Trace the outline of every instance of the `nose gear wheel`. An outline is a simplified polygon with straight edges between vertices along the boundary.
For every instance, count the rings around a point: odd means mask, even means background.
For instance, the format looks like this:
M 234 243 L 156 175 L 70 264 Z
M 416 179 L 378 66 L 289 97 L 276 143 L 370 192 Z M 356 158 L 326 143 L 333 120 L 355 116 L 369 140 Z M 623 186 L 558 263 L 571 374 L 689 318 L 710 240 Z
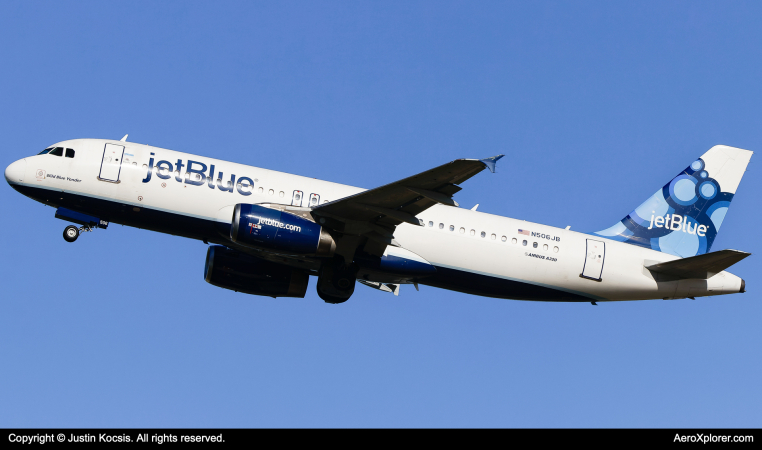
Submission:
M 77 227 L 72 225 L 68 225 L 64 230 L 63 234 L 63 238 L 68 242 L 73 242 L 77 240 L 81 232 L 89 232 L 93 231 L 91 227 L 87 226 Z

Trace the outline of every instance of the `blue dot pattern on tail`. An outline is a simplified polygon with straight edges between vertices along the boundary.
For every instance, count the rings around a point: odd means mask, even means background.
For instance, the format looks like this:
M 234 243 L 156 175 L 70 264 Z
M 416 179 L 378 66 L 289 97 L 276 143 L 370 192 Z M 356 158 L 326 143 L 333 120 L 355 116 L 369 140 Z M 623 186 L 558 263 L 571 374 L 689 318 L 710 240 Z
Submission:
M 708 253 L 724 219 L 752 152 L 723 146 L 716 146 L 695 161 L 647 200 L 614 226 L 592 234 L 684 257 Z M 729 185 L 725 189 L 721 183 Z

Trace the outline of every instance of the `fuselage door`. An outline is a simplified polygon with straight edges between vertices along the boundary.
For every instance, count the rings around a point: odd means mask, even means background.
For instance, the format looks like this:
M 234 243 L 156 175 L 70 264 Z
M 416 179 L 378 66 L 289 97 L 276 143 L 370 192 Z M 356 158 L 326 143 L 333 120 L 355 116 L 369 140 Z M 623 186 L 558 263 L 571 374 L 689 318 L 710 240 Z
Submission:
M 601 281 L 602 269 L 604 264 L 605 254 L 605 243 L 603 242 L 591 239 L 587 239 L 586 257 L 581 277 L 591 279 L 597 281 Z
M 124 146 L 107 143 L 104 148 L 100 172 L 98 178 L 103 181 L 115 182 L 119 182 L 121 166 L 124 150 Z
M 290 205 L 294 206 L 301 207 L 303 199 L 303 191 L 298 190 L 294 190 L 293 193 L 292 200 L 292 204 Z

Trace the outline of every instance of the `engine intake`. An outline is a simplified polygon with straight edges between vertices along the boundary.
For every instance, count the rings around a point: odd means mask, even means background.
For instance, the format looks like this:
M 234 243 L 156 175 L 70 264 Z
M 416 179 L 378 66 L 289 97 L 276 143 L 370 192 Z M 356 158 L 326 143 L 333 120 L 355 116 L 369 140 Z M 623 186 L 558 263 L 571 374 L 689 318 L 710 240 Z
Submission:
M 232 241 L 244 245 L 274 250 L 294 254 L 307 254 L 321 256 L 329 256 L 333 255 L 336 245 L 334 240 L 329 233 L 316 223 L 290 213 L 252 204 L 239 204 L 235 206 L 230 236 Z
M 304 297 L 308 286 L 309 276 L 306 272 L 264 260 L 221 246 L 210 246 L 207 254 L 204 272 L 205 281 L 215 286 L 249 294 L 276 297 Z

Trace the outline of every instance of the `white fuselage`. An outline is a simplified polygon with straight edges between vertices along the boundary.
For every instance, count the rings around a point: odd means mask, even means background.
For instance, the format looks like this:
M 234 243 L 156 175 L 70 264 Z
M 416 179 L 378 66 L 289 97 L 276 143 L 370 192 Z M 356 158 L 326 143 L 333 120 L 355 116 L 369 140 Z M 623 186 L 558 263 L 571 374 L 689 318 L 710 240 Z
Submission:
M 240 203 L 274 203 L 306 207 L 340 199 L 361 192 L 360 188 L 128 142 L 91 139 L 80 139 L 55 144 L 76 150 L 75 158 L 41 155 L 24 158 L 6 169 L 7 181 L 23 193 L 52 206 L 75 207 L 61 204 L 64 198 L 95 199 L 117 206 L 131 218 L 115 221 L 165 232 L 173 232 L 162 225 L 140 217 L 147 211 L 158 211 L 181 217 L 209 222 L 230 223 L 232 207 Z M 415 253 L 436 267 L 502 280 L 508 280 L 580 295 L 592 301 L 696 297 L 740 292 L 742 279 L 724 271 L 706 280 L 698 279 L 659 281 L 643 265 L 679 259 L 673 255 L 577 232 L 455 207 L 436 205 L 418 215 L 426 226 L 399 225 L 394 233 L 395 239 L 403 248 Z M 115 164 L 119 166 L 118 183 L 100 180 L 104 145 L 109 143 L 125 147 L 123 160 Z M 508 292 L 499 295 L 466 285 L 446 287 L 461 291 L 506 298 L 522 298 Z M 190 161 L 206 166 L 206 174 L 213 164 L 215 172 L 211 181 L 187 170 Z M 224 243 L 223 236 L 204 236 L 202 232 L 177 230 L 175 234 Z M 581 277 L 587 262 L 600 256 L 598 276 Z M 590 244 L 602 243 L 598 256 L 591 253 Z M 222 187 L 232 190 L 220 190 L 217 181 L 221 172 Z M 235 174 L 236 185 L 226 185 Z M 201 166 L 195 163 L 191 169 L 198 171 Z M 178 159 L 183 168 L 177 172 Z

